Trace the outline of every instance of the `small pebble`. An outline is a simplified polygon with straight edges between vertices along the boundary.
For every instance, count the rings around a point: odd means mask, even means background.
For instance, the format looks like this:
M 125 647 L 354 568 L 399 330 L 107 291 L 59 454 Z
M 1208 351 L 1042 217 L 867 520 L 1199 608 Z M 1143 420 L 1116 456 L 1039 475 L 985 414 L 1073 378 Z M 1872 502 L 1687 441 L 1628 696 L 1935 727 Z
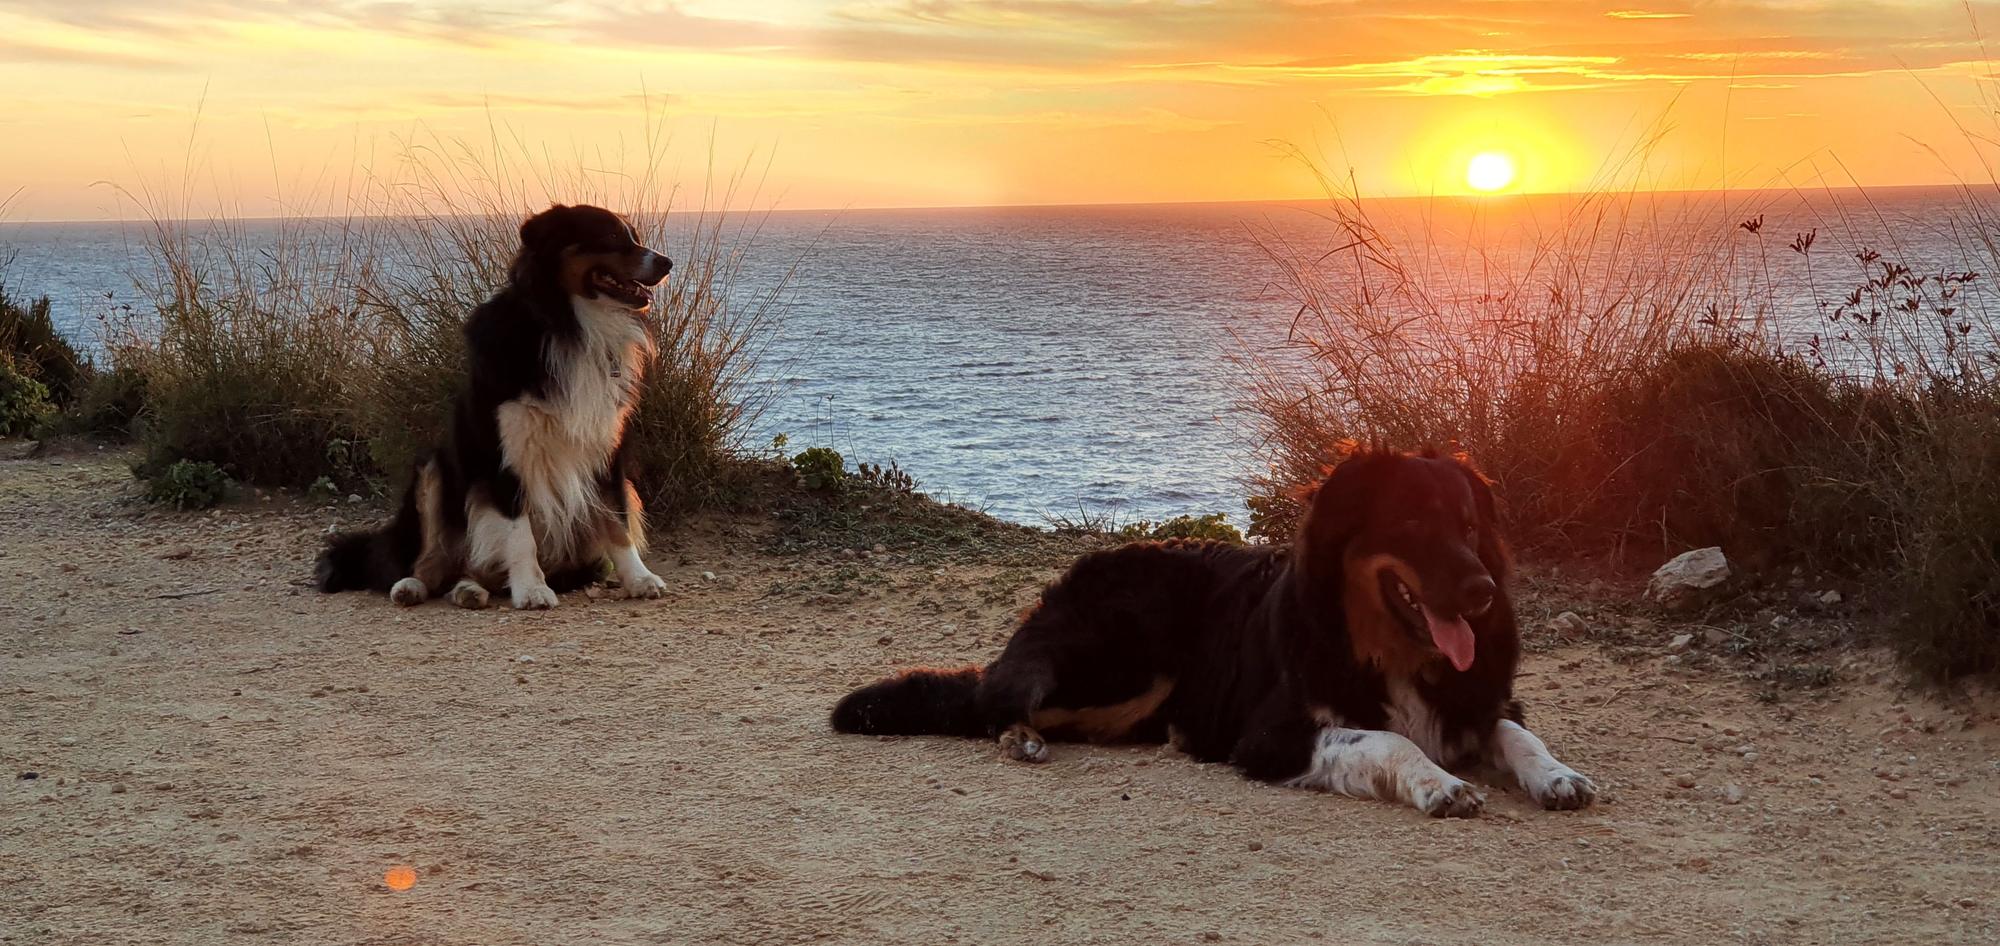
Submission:
M 1675 784 L 1679 787 L 1685 789 L 1691 789 L 1697 786 L 1697 781 L 1692 775 L 1684 774 L 1679 776 L 1675 780 Z
M 1723 794 L 1723 799 L 1727 804 L 1734 805 L 1742 803 L 1748 795 L 1740 785 L 1731 784 L 1725 787 Z
M 77 745 L 77 740 L 73 737 L 63 737 L 58 740 L 58 745 L 64 747 L 73 747 Z
M 703 571 L 700 576 L 706 581 L 713 582 L 718 580 L 716 574 L 711 571 Z
M 536 662 L 535 658 L 530 655 L 520 655 L 515 658 L 515 662 L 525 664 L 532 664 Z
M 111 784 L 109 791 L 113 794 L 123 794 L 127 792 L 127 787 L 123 782 Z
M 1248 850 L 1252 852 L 1261 851 L 1265 846 L 1260 842 L 1253 841 L 1248 843 Z
M 172 791 L 175 787 L 175 783 L 168 781 L 162 781 L 154 784 L 153 788 L 157 791 Z
M 1908 791 L 1901 787 L 1896 787 L 1889 790 L 1888 795 L 1892 798 L 1899 799 L 1904 799 L 1908 798 Z

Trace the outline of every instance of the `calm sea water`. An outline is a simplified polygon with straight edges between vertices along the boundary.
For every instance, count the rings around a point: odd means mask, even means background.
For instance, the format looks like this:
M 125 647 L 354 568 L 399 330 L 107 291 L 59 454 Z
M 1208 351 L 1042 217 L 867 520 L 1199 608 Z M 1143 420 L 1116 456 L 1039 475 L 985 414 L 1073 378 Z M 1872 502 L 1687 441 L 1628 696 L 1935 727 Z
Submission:
M 1013 520 L 1039 524 L 1045 513 L 1112 512 L 1125 519 L 1220 511 L 1242 518 L 1242 479 L 1259 465 L 1253 424 L 1241 407 L 1247 377 L 1231 353 L 1279 351 L 1297 307 L 1283 291 L 1283 274 L 1261 243 L 1285 242 L 1291 256 L 1316 256 L 1345 239 L 1308 204 L 1207 205 L 778 213 L 766 218 L 749 248 L 739 291 L 754 295 L 788 278 L 782 317 L 753 381 L 769 403 L 748 439 L 753 446 L 785 432 L 791 449 L 832 445 L 852 461 L 897 462 L 930 491 Z M 1896 190 L 1825 198 L 1783 195 L 1682 198 L 1691 225 L 1732 231 L 1734 220 L 1761 212 L 1775 251 L 1795 232 L 1820 229 L 1824 260 L 1852 245 L 1883 246 L 1922 266 L 1959 267 L 1967 238 L 1949 222 L 1963 199 L 1943 191 Z M 0 276 L 15 294 L 50 295 L 65 330 L 90 345 L 95 312 L 137 301 L 129 273 L 145 269 L 135 224 L 0 224 Z M 1570 204 L 1553 198 L 1493 203 L 1385 202 L 1376 213 L 1391 233 L 1424 233 L 1435 279 L 1476 292 L 1481 269 L 1511 265 L 1560 224 Z M 1807 328 L 1816 318 L 1806 293 L 1786 290 L 1801 302 L 1788 316 Z M 1775 283 L 1801 278 L 1780 258 Z

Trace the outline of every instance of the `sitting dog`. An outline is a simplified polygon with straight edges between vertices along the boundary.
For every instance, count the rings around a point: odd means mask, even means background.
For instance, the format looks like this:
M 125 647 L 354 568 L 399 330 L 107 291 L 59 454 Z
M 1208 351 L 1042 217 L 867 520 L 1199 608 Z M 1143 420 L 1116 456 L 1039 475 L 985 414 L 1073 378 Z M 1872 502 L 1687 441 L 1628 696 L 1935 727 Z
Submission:
M 456 399 L 447 443 L 418 464 L 395 518 L 379 529 L 335 535 L 317 562 L 316 579 L 321 591 L 384 590 L 399 605 L 416 605 L 441 592 L 461 607 L 484 608 L 491 592 L 505 588 L 516 609 L 553 607 L 559 590 L 572 590 L 598 577 L 608 557 L 626 596 L 660 597 L 666 585 L 640 559 L 644 538 L 643 508 L 629 477 L 624 427 L 638 400 L 643 370 L 654 348 L 646 323 L 653 289 L 670 271 L 671 261 L 641 244 L 623 218 L 598 207 L 555 205 L 520 226 L 521 245 L 504 288 L 473 312 L 464 327 L 469 366 L 468 381 Z
M 1434 816 L 1473 817 L 1485 796 L 1450 771 L 1487 767 L 1506 775 L 1546 809 L 1577 809 L 1593 803 L 1593 783 L 1557 760 L 1524 724 L 1511 690 L 1520 646 L 1506 583 L 1509 564 L 1487 482 L 1460 459 L 1368 449 L 1345 458 L 1319 487 L 1294 541 L 1287 546 L 1247 547 L 1210 542 L 1144 542 L 1086 555 L 1046 589 L 995 662 L 982 669 L 913 670 L 852 692 L 832 711 L 832 728 L 844 733 L 996 736 L 1006 757 L 1044 762 L 1049 740 L 1174 742 L 1198 760 L 1231 763 L 1252 779 L 1403 803 Z

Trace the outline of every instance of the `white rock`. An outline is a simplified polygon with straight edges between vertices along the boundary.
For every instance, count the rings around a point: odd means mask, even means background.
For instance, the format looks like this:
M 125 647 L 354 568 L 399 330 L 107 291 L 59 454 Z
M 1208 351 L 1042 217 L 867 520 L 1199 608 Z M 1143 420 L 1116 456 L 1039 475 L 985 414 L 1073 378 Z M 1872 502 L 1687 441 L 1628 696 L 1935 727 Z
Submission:
M 1692 643 L 1693 639 L 1693 635 L 1689 633 L 1684 633 L 1674 637 L 1669 643 L 1667 647 L 1668 651 L 1676 653 L 1686 650 Z
M 1742 803 L 1747 798 L 1747 793 L 1740 785 L 1730 784 L 1723 791 L 1723 799 L 1727 804 L 1734 805 Z
M 534 657 L 529 655 L 520 655 L 515 658 L 515 662 L 525 664 L 531 664 L 536 662 Z
M 1648 585 L 1647 598 L 1666 607 L 1682 607 L 1696 603 L 1710 591 L 1722 585 L 1730 578 L 1731 572 L 1727 559 L 1719 547 L 1709 547 L 1683 553 L 1660 567 L 1652 576 Z
M 358 494 L 349 494 L 347 497 L 347 502 L 351 504 L 358 504 L 364 501 L 362 496 Z
M 704 580 L 712 582 L 717 580 L 717 577 L 713 571 L 704 571 L 700 574 Z
M 1552 618 L 1547 625 L 1547 629 L 1554 634 L 1567 638 L 1578 637 L 1585 633 L 1588 628 L 1587 622 L 1574 611 L 1564 611 Z
M 1844 599 L 1841 593 L 1837 590 L 1828 590 L 1817 597 L 1821 605 L 1830 607 L 1841 604 Z

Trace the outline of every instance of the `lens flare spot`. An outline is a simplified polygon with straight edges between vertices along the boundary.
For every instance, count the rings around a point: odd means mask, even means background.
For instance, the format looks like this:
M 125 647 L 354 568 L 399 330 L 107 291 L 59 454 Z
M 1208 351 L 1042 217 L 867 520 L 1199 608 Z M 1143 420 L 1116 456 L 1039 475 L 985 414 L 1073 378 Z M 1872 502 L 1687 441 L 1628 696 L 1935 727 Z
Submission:
M 384 884 L 392 890 L 399 891 L 405 891 L 411 889 L 418 879 L 415 870 L 408 866 L 395 866 L 385 872 L 383 879 Z

